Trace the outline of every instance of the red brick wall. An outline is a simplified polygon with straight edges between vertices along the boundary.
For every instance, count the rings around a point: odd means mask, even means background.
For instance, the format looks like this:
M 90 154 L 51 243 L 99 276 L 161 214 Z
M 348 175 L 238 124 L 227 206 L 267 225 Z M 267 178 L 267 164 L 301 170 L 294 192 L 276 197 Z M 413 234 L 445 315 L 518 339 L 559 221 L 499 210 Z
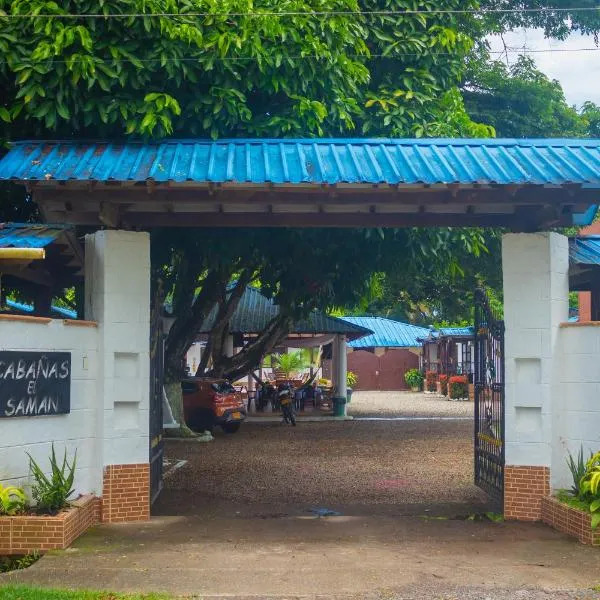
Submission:
M 506 466 L 504 478 L 504 515 L 507 520 L 540 521 L 542 517 L 542 499 L 550 495 L 550 475 L 548 467 L 526 466 Z
M 600 546 L 600 529 L 594 530 L 591 529 L 591 519 L 589 514 L 559 502 L 556 498 L 550 497 L 546 497 L 542 499 L 542 518 L 543 522 L 564 533 L 575 537 L 585 544 Z
M 72 508 L 55 516 L 26 516 L 0 517 L 0 554 L 26 554 L 35 550 L 43 551 L 66 548 L 78 537 L 98 521 L 99 510 L 98 512 L 99 500 L 92 496 L 86 496 L 75 502 Z
M 591 292 L 578 292 L 579 304 L 579 310 L 578 308 L 579 320 L 581 322 L 588 321 L 592 321 L 591 312 Z
M 150 472 L 148 463 L 141 464 L 117 465 L 104 466 L 102 504 L 102 521 L 108 523 L 134 521 L 144 521 L 150 519 Z

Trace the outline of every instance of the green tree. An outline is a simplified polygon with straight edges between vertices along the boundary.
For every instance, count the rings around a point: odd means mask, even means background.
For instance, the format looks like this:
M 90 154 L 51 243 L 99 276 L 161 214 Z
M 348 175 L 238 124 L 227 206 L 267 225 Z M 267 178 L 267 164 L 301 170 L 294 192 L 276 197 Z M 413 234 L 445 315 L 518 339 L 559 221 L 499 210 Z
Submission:
M 516 62 L 509 67 L 501 61 L 488 62 L 485 58 L 472 61 L 466 75 L 462 90 L 467 112 L 475 119 L 491 124 L 499 137 L 577 137 L 586 135 L 587 131 L 586 124 L 575 109 L 567 104 L 561 85 L 558 81 L 550 79 L 536 68 L 533 59 L 521 55 Z

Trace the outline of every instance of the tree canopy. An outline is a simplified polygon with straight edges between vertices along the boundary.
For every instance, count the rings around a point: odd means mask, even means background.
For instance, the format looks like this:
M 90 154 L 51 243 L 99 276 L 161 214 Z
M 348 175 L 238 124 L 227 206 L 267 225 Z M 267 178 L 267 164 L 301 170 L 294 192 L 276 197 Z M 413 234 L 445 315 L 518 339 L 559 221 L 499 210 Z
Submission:
M 471 70 L 473 76 L 461 90 L 466 62 L 484 47 L 485 34 L 524 24 L 543 26 L 550 35 L 565 36 L 569 28 L 593 33 L 599 28 L 596 14 L 548 11 L 531 13 L 472 13 L 479 8 L 537 7 L 541 4 L 500 0 L 447 0 L 442 13 L 436 0 L 161 0 L 0 0 L 0 115 L 3 138 L 122 138 L 293 136 L 491 136 L 505 124 L 494 117 L 499 109 L 516 135 L 525 135 L 525 119 L 505 107 L 525 93 L 537 120 L 560 127 L 573 117 L 557 86 L 534 73 L 533 66 L 524 60 L 515 72 L 503 72 L 498 64 Z M 167 339 L 167 377 L 175 385 L 182 373 L 182 360 L 198 326 L 216 306 L 217 316 L 207 353 L 214 373 L 234 376 L 250 368 L 286 334 L 293 319 L 316 307 L 364 305 L 364 297 L 385 279 L 393 300 L 401 288 L 415 301 L 420 297 L 433 298 L 439 281 L 449 289 L 462 272 L 484 273 L 485 244 L 493 248 L 495 234 L 476 230 L 389 230 L 274 230 L 156 231 L 152 233 L 154 311 L 169 296 L 176 319 Z M 230 318 L 245 284 L 255 282 L 281 306 L 280 316 L 237 357 L 224 357 L 223 348 Z M 31 206 L 5 187 L 0 199 L 5 214 L 27 215 Z M 591 132 L 599 127 L 598 109 L 593 104 L 583 108 Z M 531 85 L 553 103 L 550 108 L 536 100 Z M 574 7 L 570 0 L 542 7 Z M 502 76 L 512 81 L 513 87 L 502 87 Z

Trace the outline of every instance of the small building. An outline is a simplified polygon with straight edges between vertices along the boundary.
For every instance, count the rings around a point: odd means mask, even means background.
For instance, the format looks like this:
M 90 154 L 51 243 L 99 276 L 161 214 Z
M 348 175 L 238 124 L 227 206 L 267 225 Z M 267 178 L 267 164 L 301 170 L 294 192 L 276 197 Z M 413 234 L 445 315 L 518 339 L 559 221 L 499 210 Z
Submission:
M 409 389 L 403 377 L 407 371 L 420 366 L 421 344 L 418 339 L 426 336 L 430 331 L 426 328 L 377 316 L 372 317 L 366 316 L 359 317 L 350 316 L 342 318 L 349 323 L 371 330 L 373 333 L 348 343 L 348 356 L 347 360 L 348 370 L 356 374 L 358 380 L 355 390 L 393 391 Z
M 421 338 L 422 348 L 422 368 L 424 372 L 432 371 L 438 374 L 455 375 L 467 375 L 471 383 L 474 369 L 473 347 L 474 343 L 474 329 L 471 325 L 467 327 L 444 327 L 437 329 L 430 329 L 426 337 Z

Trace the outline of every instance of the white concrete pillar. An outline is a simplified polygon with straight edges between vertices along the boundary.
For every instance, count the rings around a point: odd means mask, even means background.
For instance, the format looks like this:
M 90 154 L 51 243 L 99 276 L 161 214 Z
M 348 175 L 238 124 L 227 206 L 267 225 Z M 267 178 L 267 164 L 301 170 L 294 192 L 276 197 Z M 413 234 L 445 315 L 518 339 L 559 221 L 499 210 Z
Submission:
M 550 469 L 552 461 L 552 420 L 554 373 L 560 368 L 558 343 L 559 325 L 568 320 L 568 238 L 556 233 L 533 233 L 529 234 L 507 234 L 503 236 L 502 253 L 504 296 L 506 409 L 505 474 L 505 512 L 508 518 L 520 518 L 535 520 L 540 517 L 540 497 L 549 492 Z
M 332 347 L 331 362 L 331 376 L 332 384 L 336 389 L 336 396 L 337 394 L 338 372 L 339 360 L 338 356 L 339 352 L 339 336 L 336 335 L 333 339 L 331 343 Z
M 150 246 L 148 233 L 106 230 L 86 236 L 85 280 L 85 317 L 98 323 L 98 376 L 97 415 L 100 429 L 97 433 L 97 460 L 104 469 L 104 481 L 103 520 L 118 520 L 117 504 L 111 504 L 110 490 L 120 493 L 123 498 L 135 498 L 140 503 L 138 517 L 146 517 L 150 503 L 143 504 L 147 496 L 147 484 L 149 456 L 149 362 L 150 312 Z M 135 475 L 138 489 L 132 489 L 126 481 Z
M 337 363 L 337 374 L 338 380 L 336 384 L 336 390 L 337 388 L 336 396 L 346 398 L 347 396 L 347 360 L 346 337 L 342 335 L 340 335 L 337 340 L 338 344 Z

